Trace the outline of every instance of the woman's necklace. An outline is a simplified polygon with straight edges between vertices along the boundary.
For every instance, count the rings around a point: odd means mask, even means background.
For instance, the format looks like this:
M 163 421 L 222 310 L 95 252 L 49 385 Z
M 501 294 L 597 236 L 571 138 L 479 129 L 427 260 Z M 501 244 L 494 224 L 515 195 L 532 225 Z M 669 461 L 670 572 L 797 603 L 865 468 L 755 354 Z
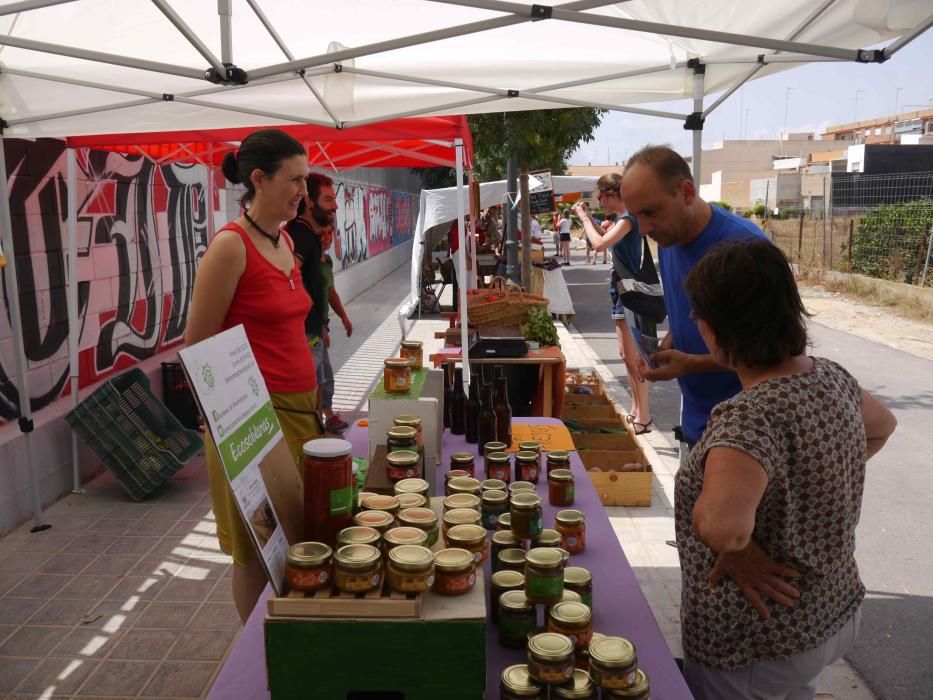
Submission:
M 281 230 L 277 230 L 275 236 L 269 233 L 259 226 L 253 218 L 246 212 L 244 212 L 243 216 L 250 225 L 258 232 L 272 242 L 273 246 L 277 249 L 279 246 L 281 235 Z

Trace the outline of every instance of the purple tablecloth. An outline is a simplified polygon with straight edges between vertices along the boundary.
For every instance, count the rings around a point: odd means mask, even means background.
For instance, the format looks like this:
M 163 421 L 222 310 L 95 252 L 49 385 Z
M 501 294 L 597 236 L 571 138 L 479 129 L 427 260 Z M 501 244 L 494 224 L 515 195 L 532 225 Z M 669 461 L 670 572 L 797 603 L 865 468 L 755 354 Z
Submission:
M 576 484 L 575 507 L 586 513 L 587 547 L 586 552 L 572 557 L 572 563 L 592 571 L 594 584 L 594 632 L 626 637 L 636 646 L 639 666 L 649 675 L 653 700 L 689 700 L 692 696 L 685 684 L 593 487 L 576 453 L 570 453 Z M 208 695 L 210 700 L 233 698 L 248 700 L 268 700 L 263 643 L 263 621 L 265 617 L 268 588 L 241 632 L 240 636 Z M 499 678 L 505 666 L 525 662 L 524 652 L 499 646 L 496 628 L 491 622 L 487 627 L 487 684 L 486 699 L 499 698 Z M 462 437 L 445 432 L 437 483 L 442 484 L 451 452 L 464 451 L 476 452 L 476 446 L 467 444 Z M 368 449 L 367 430 L 355 424 L 346 437 L 354 446 L 353 455 L 366 456 Z M 542 480 L 536 487 L 543 500 L 545 525 L 552 528 L 556 509 L 548 505 L 546 481 Z M 561 423 L 551 418 L 522 418 L 517 420 L 528 423 Z M 488 581 L 489 565 L 487 561 L 486 572 Z

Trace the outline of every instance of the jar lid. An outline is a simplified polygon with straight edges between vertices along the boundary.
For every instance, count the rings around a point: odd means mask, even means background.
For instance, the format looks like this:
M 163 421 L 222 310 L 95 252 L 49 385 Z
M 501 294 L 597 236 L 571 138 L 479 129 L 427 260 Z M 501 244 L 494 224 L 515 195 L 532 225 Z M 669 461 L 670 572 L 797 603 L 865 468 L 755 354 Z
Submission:
M 497 558 L 502 564 L 512 566 L 518 566 L 524 564 L 526 560 L 526 554 L 525 550 L 518 547 L 510 547 L 500 551 Z
M 546 661 L 561 661 L 568 658 L 573 654 L 574 644 L 566 635 L 547 632 L 536 635 L 529 640 L 528 645 L 528 654 Z
M 552 697 L 562 699 L 575 700 L 579 699 L 588 700 L 593 696 L 595 686 L 588 672 L 582 669 L 575 669 L 572 678 L 567 683 L 553 686 L 552 691 Z
M 437 514 L 430 508 L 422 507 L 415 507 L 401 510 L 398 515 L 399 521 L 418 526 L 436 525 L 438 518 Z
M 499 597 L 499 604 L 501 608 L 516 611 L 527 611 L 532 609 L 533 603 L 529 600 L 524 592 L 520 590 L 511 590 L 502 593 Z M 498 572 L 501 573 L 518 573 L 516 572 Z
M 375 544 L 381 539 L 381 533 L 374 528 L 367 526 L 362 526 L 358 525 L 348 527 L 338 531 L 336 540 L 338 545 L 355 544 Z
M 539 452 L 542 448 L 542 442 L 535 440 L 530 440 L 528 441 L 523 441 L 519 442 L 518 446 L 519 450 L 524 451 L 530 451 Z
M 448 482 L 448 487 L 451 491 L 464 492 L 476 492 L 481 490 L 481 485 L 479 481 L 471 477 L 468 476 L 464 477 L 459 477 L 452 479 Z
M 449 482 L 455 478 L 466 477 L 470 477 L 470 472 L 465 470 L 451 469 L 445 475 L 445 481 Z
M 398 369 L 410 368 L 410 361 L 406 358 L 388 358 L 384 360 L 384 365 L 389 368 Z
M 408 450 L 396 450 L 386 454 L 386 459 L 388 463 L 394 466 L 409 466 L 418 463 L 419 459 L 418 453 Z
M 509 531 L 511 528 L 511 517 L 510 513 L 506 512 L 499 516 L 498 521 L 498 527 L 504 530 Z
M 512 694 L 521 697 L 528 697 L 535 698 L 539 696 L 543 689 L 530 675 L 525 664 L 516 665 L 510 666 L 503 670 L 501 677 L 501 685 Z
M 589 607 L 580 602 L 558 602 L 550 608 L 550 615 L 556 622 L 565 624 L 576 625 L 585 624 L 591 622 L 592 618 L 592 613 Z
M 401 526 L 387 530 L 383 537 L 386 543 L 394 545 L 422 545 L 427 542 L 428 534 L 423 530 L 415 527 L 405 526 Z
M 318 542 L 302 542 L 289 546 L 287 553 L 287 558 L 288 562 L 298 567 L 303 568 L 318 566 L 327 562 L 333 553 L 332 549 L 329 545 Z
M 360 511 L 353 517 L 353 521 L 356 525 L 365 526 L 378 529 L 387 527 L 394 522 L 394 517 L 389 511 L 375 510 Z
M 405 426 L 414 428 L 421 425 L 422 421 L 422 417 L 415 415 L 401 415 L 395 417 L 393 421 L 395 425 L 400 427 Z
M 499 490 L 504 491 L 507 489 L 507 485 L 505 481 L 497 479 L 487 479 L 481 482 L 481 488 L 483 491 L 494 490 Z
M 486 458 L 486 462 L 496 462 L 494 463 L 509 462 L 509 453 L 502 451 L 493 452 L 487 453 Z
M 465 570 L 474 565 L 474 554 L 466 549 L 453 547 L 440 550 L 435 554 L 435 565 L 440 571 L 457 572 Z
M 401 343 L 401 347 L 408 349 L 422 348 L 423 343 L 422 341 L 412 340 L 402 340 Z
M 419 494 L 429 490 L 430 486 L 426 480 L 419 478 L 405 478 L 394 484 L 394 489 L 396 496 L 401 493 L 417 493 Z
M 561 534 L 556 530 L 544 528 L 533 542 L 535 548 L 545 547 L 550 548 L 554 548 L 559 547 L 562 542 Z
M 367 544 L 349 544 L 339 548 L 335 556 L 335 562 L 345 569 L 356 570 L 365 570 L 380 562 L 381 556 L 379 549 L 374 546 Z
M 443 504 L 446 510 L 459 509 L 475 509 L 479 507 L 480 503 L 480 498 L 474 494 L 468 493 L 452 494 L 444 499 Z
M 533 483 L 526 481 L 519 480 L 511 482 L 508 486 L 508 490 L 510 493 L 514 493 L 518 491 L 534 491 L 535 487 Z
M 427 499 L 422 495 L 418 493 L 400 493 L 396 495 L 401 510 L 424 507 L 427 503 Z
M 320 458 L 335 458 L 351 454 L 353 446 L 349 441 L 333 438 L 320 438 L 303 443 L 303 452 L 306 456 Z
M 623 668 L 633 665 L 636 661 L 635 648 L 627 639 L 613 636 L 608 636 L 590 644 L 589 649 L 592 660 L 605 667 L 612 668 Z
M 582 598 L 579 593 L 568 589 L 564 589 L 562 593 L 561 599 L 559 603 L 573 602 L 574 603 L 582 603 Z
M 530 565 L 547 569 L 558 569 L 563 563 L 563 558 L 560 552 L 553 548 L 538 548 L 527 551 L 526 558 L 526 563 Z
M 569 452 L 561 450 L 557 450 L 548 452 L 548 461 L 569 461 Z
M 463 524 L 450 527 L 447 533 L 447 539 L 451 544 L 476 545 L 485 541 L 487 533 L 486 529 L 480 525 L 470 524 Z
M 461 508 L 456 508 L 448 511 L 444 514 L 443 518 L 444 522 L 451 526 L 466 524 L 473 524 L 481 520 L 481 515 L 475 509 Z
M 387 435 L 393 438 L 406 440 L 410 439 L 412 440 L 416 439 L 417 432 L 415 428 L 402 425 L 397 425 L 387 430 Z
M 512 507 L 519 510 L 529 510 L 541 507 L 541 498 L 534 491 L 521 490 L 512 495 L 511 503 Z
M 503 503 L 508 500 L 508 495 L 505 491 L 495 490 L 488 490 L 482 493 L 482 500 L 484 503 L 497 504 Z
M 604 690 L 607 698 L 625 700 L 630 698 L 640 700 L 647 697 L 646 693 L 649 691 L 649 680 L 647 675 L 642 669 L 636 669 L 634 673 L 634 678 L 632 683 L 628 688 L 608 689 Z
M 399 506 L 398 500 L 394 496 L 379 494 L 373 494 L 363 499 L 362 506 L 368 510 L 378 510 L 389 511 L 397 509 Z
M 520 541 L 510 530 L 501 530 L 493 533 L 492 538 L 493 542 L 499 545 L 507 545 L 514 547 L 518 545 Z
M 567 524 L 575 524 L 585 522 L 585 517 L 582 511 L 571 509 L 563 510 L 558 511 L 555 517 L 556 522 Z
M 563 559 L 565 566 L 569 561 L 571 556 L 569 551 L 561 547 L 554 547 L 554 549 L 560 553 Z
M 589 646 L 602 639 L 605 639 L 607 635 L 597 632 L 593 632 L 591 638 Z
M 496 452 L 500 452 L 505 450 L 509 447 L 504 442 L 496 441 L 490 441 L 483 445 L 483 453 Z
M 522 449 L 520 444 L 520 450 L 516 454 L 516 459 L 519 461 L 536 461 L 539 457 L 537 451 L 534 451 Z
M 472 453 L 468 452 L 455 452 L 450 455 L 450 459 L 452 463 L 470 463 L 474 462 L 474 457 Z
M 519 572 L 511 570 L 502 570 L 493 573 L 490 580 L 492 587 L 496 588 L 515 589 L 524 585 L 524 575 Z
M 592 576 L 589 570 L 582 567 L 572 566 L 564 568 L 564 582 L 573 585 L 582 586 L 592 583 Z
M 572 481 L 574 477 L 573 476 L 573 472 L 569 469 L 555 469 L 550 471 L 548 478 L 555 481 Z
M 423 571 L 429 569 L 434 560 L 434 553 L 426 547 L 414 544 L 404 544 L 393 548 L 389 551 L 388 556 L 389 560 L 400 569 L 404 571 Z

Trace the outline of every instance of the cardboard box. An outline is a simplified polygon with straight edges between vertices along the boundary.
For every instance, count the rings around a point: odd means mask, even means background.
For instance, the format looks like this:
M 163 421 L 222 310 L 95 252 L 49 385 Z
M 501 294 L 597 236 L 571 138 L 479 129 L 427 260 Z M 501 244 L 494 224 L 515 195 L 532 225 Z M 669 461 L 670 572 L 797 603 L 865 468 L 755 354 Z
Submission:
M 652 496 L 652 469 L 640 449 L 620 451 L 600 450 L 586 450 L 578 453 L 584 465 L 602 504 L 606 506 L 633 506 L 650 507 Z M 645 471 L 620 471 L 625 464 L 641 464 Z

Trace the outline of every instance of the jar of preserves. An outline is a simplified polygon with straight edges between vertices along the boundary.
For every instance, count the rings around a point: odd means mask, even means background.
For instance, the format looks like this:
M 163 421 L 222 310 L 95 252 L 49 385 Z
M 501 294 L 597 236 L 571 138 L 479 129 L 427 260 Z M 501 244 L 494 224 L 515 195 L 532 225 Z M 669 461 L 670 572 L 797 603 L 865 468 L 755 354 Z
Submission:
M 511 460 L 509 454 L 504 452 L 491 452 L 487 454 L 485 459 L 487 479 L 495 479 L 507 482 L 511 480 Z
M 428 499 L 416 493 L 401 493 L 395 495 L 399 503 L 400 510 L 399 512 L 409 508 L 416 508 L 427 507 Z
M 547 687 L 540 685 L 531 678 L 525 664 L 510 666 L 503 670 L 500 681 L 500 700 L 547 700 Z
M 388 394 L 404 394 L 410 391 L 412 383 L 412 372 L 410 361 L 405 358 L 389 358 L 384 361 L 383 388 L 384 392 Z
M 448 535 L 449 529 L 455 526 L 467 524 L 481 526 L 481 513 L 473 509 L 461 508 L 447 511 L 443 516 L 441 529 L 445 542 Z
M 390 512 L 378 510 L 362 510 L 353 517 L 354 524 L 367 527 L 376 530 L 380 533 L 380 537 L 391 527 L 395 525 L 395 517 Z
M 582 567 L 569 566 L 564 569 L 564 584 L 565 590 L 569 590 L 575 592 L 580 595 L 582 602 L 592 609 L 593 597 L 593 587 L 592 576 L 589 570 Z
M 285 569 L 286 582 L 290 590 L 301 591 L 316 591 L 327 587 L 331 585 L 333 575 L 331 558 L 334 550 L 327 544 L 316 542 L 302 542 L 288 547 Z
M 423 451 L 424 444 L 423 440 L 422 421 L 421 417 L 416 415 L 401 415 L 393 418 L 394 427 L 407 427 L 416 430 L 415 438 L 419 453 Z
M 491 544 L 492 570 L 497 572 L 499 564 L 497 558 L 499 553 L 505 549 L 514 548 L 521 548 L 522 543 L 509 531 L 497 531 L 492 534 Z
M 585 549 L 585 517 L 582 511 L 569 509 L 558 511 L 555 517 L 555 529 L 561 534 L 562 540 L 561 546 L 571 554 L 581 554 Z
M 547 475 L 549 476 L 554 469 L 570 469 L 570 457 L 568 452 L 560 450 L 547 452 Z
M 528 491 L 535 492 L 535 488 L 534 484 L 528 481 L 519 480 L 521 481 L 514 481 L 508 484 L 508 492 L 510 497 L 519 491 Z
M 515 481 L 525 481 L 537 484 L 540 470 L 540 458 L 537 451 L 520 450 L 515 457 Z
M 305 537 L 309 540 L 320 542 L 333 546 L 336 542 L 336 535 L 338 531 L 352 524 L 353 511 L 352 492 L 352 444 L 346 440 L 325 438 L 308 441 L 303 445 L 304 525 Z
M 511 526 L 513 535 L 520 540 L 532 539 L 536 538 L 541 534 L 543 527 L 543 520 L 541 499 L 534 491 L 520 491 L 513 496 L 510 506 Z
M 379 588 L 382 582 L 382 560 L 380 550 L 373 546 L 362 544 L 351 544 L 339 548 L 334 557 L 334 584 L 339 590 L 351 593 L 364 592 Z
M 597 700 L 597 696 L 598 690 L 587 671 L 575 668 L 571 680 L 564 684 L 553 686 L 551 693 L 552 700 Z
M 431 547 L 438 541 L 439 535 L 439 519 L 437 514 L 432 509 L 425 507 L 412 508 L 404 509 L 399 512 L 398 519 L 402 525 L 419 529 L 425 533 L 427 537 L 424 546 Z
M 524 648 L 527 642 L 528 631 L 535 629 L 537 622 L 537 614 L 534 604 L 529 601 L 522 590 L 510 590 L 501 594 L 497 602 L 499 612 L 498 619 L 498 637 L 501 645 L 511 648 Z M 515 572 L 499 572 L 505 574 Z
M 548 480 L 549 504 L 556 507 L 564 507 L 573 505 L 575 493 L 573 472 L 569 469 L 554 469 L 549 473 Z
M 472 478 L 474 476 L 469 471 L 457 469 L 450 469 L 445 475 L 445 488 L 444 492 L 445 496 L 451 495 L 449 484 L 452 479 L 463 477 L 468 477 Z
M 435 556 L 435 578 L 433 592 L 443 595 L 457 595 L 465 593 L 472 589 L 475 583 L 475 563 L 473 554 L 467 550 L 456 548 L 449 548 L 438 551 Z
M 517 547 L 502 549 L 498 554 L 496 560 L 497 564 L 494 568 L 498 571 L 510 570 L 524 573 L 525 568 L 526 554 L 525 550 Z
M 487 491 L 482 494 L 482 523 L 487 530 L 495 530 L 500 516 L 508 511 L 509 507 L 507 492 L 501 491 Z
M 459 493 L 466 493 L 478 496 L 481 494 L 481 483 L 476 479 L 469 477 L 459 477 L 455 479 L 451 479 L 448 483 L 448 489 L 451 496 Z
M 419 528 L 407 526 L 399 526 L 388 529 L 383 537 L 384 550 L 387 554 L 396 547 L 404 545 L 416 545 L 426 547 L 428 538 L 427 533 Z
M 508 591 L 520 591 L 523 589 L 524 577 L 521 573 L 514 571 L 500 571 L 492 574 L 490 581 L 490 598 L 489 609 L 491 621 L 497 623 L 499 608 L 498 610 L 499 597 L 504 593 Z
M 509 447 L 506 443 L 499 441 L 489 441 L 482 445 L 481 455 L 485 458 L 490 452 L 505 452 Z
M 419 447 L 417 439 L 417 430 L 409 426 L 396 426 L 388 429 L 386 441 L 387 452 L 390 453 L 400 450 L 419 452 Z
M 540 456 L 542 449 L 542 443 L 537 440 L 519 441 L 518 448 L 519 451 L 531 451 L 536 452 Z
M 649 700 L 650 696 L 650 688 L 648 676 L 642 669 L 636 669 L 634 677 L 634 681 L 628 688 L 612 689 L 604 689 L 603 694 L 604 700 Z
M 420 456 L 417 452 L 408 450 L 397 450 L 386 455 L 386 474 L 390 481 L 396 482 L 410 478 L 418 478 L 419 481 L 422 473 Z
M 488 556 L 487 532 L 481 525 L 465 524 L 450 527 L 446 534 L 445 540 L 448 547 L 465 549 L 473 553 L 476 563 L 480 564 L 486 560 Z
M 570 638 L 574 643 L 577 651 L 588 648 L 592 634 L 592 613 L 590 608 L 581 602 L 559 602 L 551 607 L 547 621 L 548 631 L 563 634 Z
M 507 491 L 508 485 L 505 481 L 498 479 L 487 479 L 481 482 L 481 491 L 484 492 L 492 490 Z
M 542 529 L 538 537 L 533 539 L 530 545 L 531 550 L 532 549 L 543 547 L 554 548 L 560 548 L 562 543 L 562 538 L 559 532 L 555 530 L 546 528 Z
M 511 516 L 509 511 L 500 516 L 497 524 L 497 530 L 502 531 L 506 531 L 511 532 Z
M 636 682 L 637 660 L 634 646 L 627 640 L 620 637 L 606 636 L 591 643 L 589 647 L 591 670 L 591 674 L 595 683 L 602 689 L 627 689 Z
M 412 371 L 422 369 L 423 363 L 423 345 L 421 341 L 409 340 L 402 340 L 400 348 L 400 356 L 409 361 Z
M 366 544 L 379 547 L 381 541 L 382 535 L 379 530 L 372 527 L 366 526 L 354 525 L 338 532 L 337 537 L 337 548 L 350 544 Z
M 401 593 L 414 593 L 428 591 L 434 583 L 434 555 L 428 547 L 405 544 L 393 548 L 388 554 L 386 570 L 387 583 L 391 589 Z
M 362 505 L 363 511 L 382 511 L 388 513 L 394 517 L 396 516 L 400 508 L 398 500 L 395 496 L 380 494 L 370 494 L 363 500 Z
M 449 467 L 451 471 L 462 471 L 466 473 L 460 476 L 466 476 L 475 477 L 475 463 L 474 456 L 469 452 L 456 452 L 451 454 Z
M 407 478 L 395 483 L 393 487 L 396 496 L 405 493 L 413 493 L 424 496 L 426 499 L 429 495 L 430 486 L 426 480 L 419 478 Z
M 556 605 L 569 602 L 578 603 L 582 603 L 581 597 L 576 592 L 570 591 L 565 589 L 561 595 L 561 599 L 552 605 L 544 607 L 544 618 L 546 622 L 549 618 L 551 609 Z
M 525 579 L 525 593 L 533 602 L 544 605 L 550 605 L 560 601 L 563 591 L 563 576 L 564 562 L 561 554 L 552 548 L 537 548 L 527 552 L 524 571 Z
M 481 500 L 479 496 L 469 493 L 457 493 L 446 497 L 443 502 L 443 512 L 445 513 L 453 509 L 470 509 L 481 512 Z
M 528 641 L 528 669 L 532 678 L 540 683 L 547 685 L 556 685 L 567 682 L 573 676 L 573 654 L 574 646 L 570 639 L 563 635 L 548 632 L 536 635 Z

